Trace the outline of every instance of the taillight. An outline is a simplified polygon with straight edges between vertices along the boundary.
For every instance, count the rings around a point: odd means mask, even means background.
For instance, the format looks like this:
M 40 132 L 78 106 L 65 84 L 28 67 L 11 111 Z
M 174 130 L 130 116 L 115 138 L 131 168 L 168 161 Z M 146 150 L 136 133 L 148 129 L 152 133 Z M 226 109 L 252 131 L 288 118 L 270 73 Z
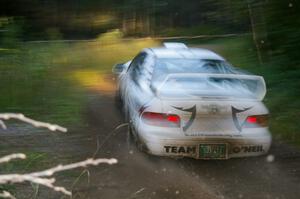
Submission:
M 147 123 L 146 124 L 158 126 L 165 127 L 180 127 L 180 118 L 178 115 L 172 114 L 168 114 L 152 112 L 143 112 L 141 117 L 143 122 Z
M 245 121 L 243 125 L 244 128 L 248 128 L 263 127 L 267 127 L 268 125 L 268 115 L 251 115 L 253 116 L 248 116 Z

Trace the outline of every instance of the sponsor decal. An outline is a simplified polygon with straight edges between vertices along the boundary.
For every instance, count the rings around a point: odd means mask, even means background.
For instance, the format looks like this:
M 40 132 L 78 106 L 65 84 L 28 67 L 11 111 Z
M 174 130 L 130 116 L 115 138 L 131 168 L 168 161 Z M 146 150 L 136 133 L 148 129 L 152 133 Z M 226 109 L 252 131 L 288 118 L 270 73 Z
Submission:
M 184 154 L 195 154 L 196 152 L 196 146 L 164 146 L 165 152 L 168 153 Z
M 247 146 L 235 146 L 232 148 L 232 152 L 235 153 L 247 153 L 260 152 L 264 152 L 263 146 L 261 145 L 251 145 Z
M 186 136 L 197 136 L 212 137 L 231 137 L 229 138 L 234 137 L 242 137 L 242 135 L 240 134 L 210 134 L 200 133 L 194 132 L 196 133 L 191 133 Z
M 241 123 L 238 121 L 237 114 L 240 113 L 244 112 L 252 108 L 253 107 L 250 107 L 242 109 L 238 109 L 232 106 L 232 115 L 233 121 L 236 127 L 239 131 L 240 133 L 242 129 Z
M 192 124 L 195 119 L 196 113 L 196 105 L 193 106 L 193 107 L 185 109 L 183 107 L 179 107 L 171 106 L 174 108 L 182 111 L 191 113 L 191 117 L 190 118 L 186 124 L 187 125 L 183 126 L 183 131 L 185 132 Z

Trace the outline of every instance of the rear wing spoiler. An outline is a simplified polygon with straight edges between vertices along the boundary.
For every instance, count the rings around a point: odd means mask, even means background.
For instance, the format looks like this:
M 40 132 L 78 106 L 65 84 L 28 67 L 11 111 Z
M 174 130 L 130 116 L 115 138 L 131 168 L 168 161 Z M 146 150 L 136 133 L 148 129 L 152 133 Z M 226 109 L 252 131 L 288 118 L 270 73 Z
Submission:
M 237 91 L 241 89 L 247 90 L 247 91 L 252 93 L 254 99 L 262 101 L 266 94 L 266 85 L 263 77 L 254 75 L 234 74 L 223 74 L 201 73 L 174 73 L 166 76 L 166 77 L 162 83 L 158 85 L 156 89 L 156 93 L 158 96 L 162 95 L 163 89 L 178 91 L 181 89 L 179 88 L 170 88 L 174 86 L 173 85 L 172 80 L 176 81 L 179 80 L 187 82 L 193 79 L 198 79 L 211 85 L 219 89 L 222 89 L 217 81 L 234 80 L 238 80 L 238 83 L 232 83 L 229 86 L 232 91 Z M 203 96 L 206 93 L 211 93 L 215 89 L 208 88 L 207 90 L 203 90 L 199 89 L 200 92 L 203 92 Z M 194 88 L 190 89 L 189 87 L 183 88 L 183 90 L 199 90 Z M 228 90 L 228 85 L 227 84 L 227 88 L 223 87 Z M 223 85 L 225 83 L 222 83 L 221 87 Z

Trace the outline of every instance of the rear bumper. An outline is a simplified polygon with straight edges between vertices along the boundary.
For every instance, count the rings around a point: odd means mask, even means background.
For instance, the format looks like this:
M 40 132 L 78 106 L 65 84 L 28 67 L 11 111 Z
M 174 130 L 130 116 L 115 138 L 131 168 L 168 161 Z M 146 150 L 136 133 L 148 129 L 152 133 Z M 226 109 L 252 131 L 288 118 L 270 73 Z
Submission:
M 149 153 L 154 155 L 165 156 L 189 157 L 197 159 L 207 159 L 200 156 L 200 145 L 207 144 L 225 144 L 227 152 L 226 153 L 226 158 L 221 159 L 226 159 L 238 157 L 246 157 L 264 155 L 269 151 L 271 144 L 272 139 L 270 134 L 266 128 L 258 130 L 260 133 L 256 132 L 255 136 L 237 135 L 215 136 L 203 137 L 177 136 L 170 138 L 170 136 L 165 136 L 161 134 L 153 134 L 148 131 L 147 134 L 143 133 L 138 133 L 139 138 L 144 144 L 148 150 Z

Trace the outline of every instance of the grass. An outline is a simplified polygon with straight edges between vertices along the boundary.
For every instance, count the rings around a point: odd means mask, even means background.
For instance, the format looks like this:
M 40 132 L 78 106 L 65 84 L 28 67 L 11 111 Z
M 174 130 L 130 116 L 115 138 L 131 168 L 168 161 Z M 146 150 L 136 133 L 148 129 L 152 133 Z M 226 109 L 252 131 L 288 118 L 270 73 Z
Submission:
M 178 27 L 174 28 L 165 28 L 157 30 L 156 29 L 156 34 L 159 35 L 172 37 L 173 36 L 186 36 L 205 35 L 211 35 L 224 34 L 224 29 L 220 28 L 216 26 L 207 25 L 204 25 L 200 26 L 195 26 L 187 28 Z
M 48 158 L 47 154 L 38 152 L 27 151 L 22 153 L 26 154 L 26 155 L 27 158 L 23 160 L 15 160 L 8 163 L 2 164 L 0 166 L 1 173 L 8 173 L 12 171 L 17 172 L 23 173 L 26 172 L 32 172 L 38 169 L 45 168 L 47 168 L 48 164 L 46 162 Z M 41 165 L 41 163 L 42 161 L 43 165 Z
M 0 50 L 0 91 L 2 94 L 0 98 L 0 105 L 3 112 L 21 112 L 34 118 L 63 125 L 68 124 L 80 123 L 81 111 L 84 107 L 85 99 L 81 94 L 87 86 L 106 83 L 108 88 L 110 83 L 98 74 L 111 72 L 112 66 L 117 63 L 127 61 L 133 57 L 138 51 L 147 46 L 159 45 L 157 42 L 150 39 L 137 41 L 122 41 L 117 37 L 109 37 L 109 35 L 99 36 L 98 41 L 84 42 L 33 43 L 24 43 L 19 45 L 19 49 L 14 51 L 6 50 L 5 53 Z M 102 81 L 98 82 L 99 78 Z
M 49 161 L 47 164 L 47 158 L 48 160 L 47 154 L 43 153 L 28 151 L 23 153 L 27 154 L 25 155 L 28 157 L 24 160 L 15 160 L 8 163 L 6 163 L 0 164 L 0 168 L 1 174 L 16 173 L 20 173 L 31 172 L 36 171 L 42 168 L 46 168 L 49 164 Z M 17 191 L 15 185 L 11 184 L 6 184 L 4 185 L 0 185 L 0 192 L 5 191 L 7 191 L 15 195 Z

